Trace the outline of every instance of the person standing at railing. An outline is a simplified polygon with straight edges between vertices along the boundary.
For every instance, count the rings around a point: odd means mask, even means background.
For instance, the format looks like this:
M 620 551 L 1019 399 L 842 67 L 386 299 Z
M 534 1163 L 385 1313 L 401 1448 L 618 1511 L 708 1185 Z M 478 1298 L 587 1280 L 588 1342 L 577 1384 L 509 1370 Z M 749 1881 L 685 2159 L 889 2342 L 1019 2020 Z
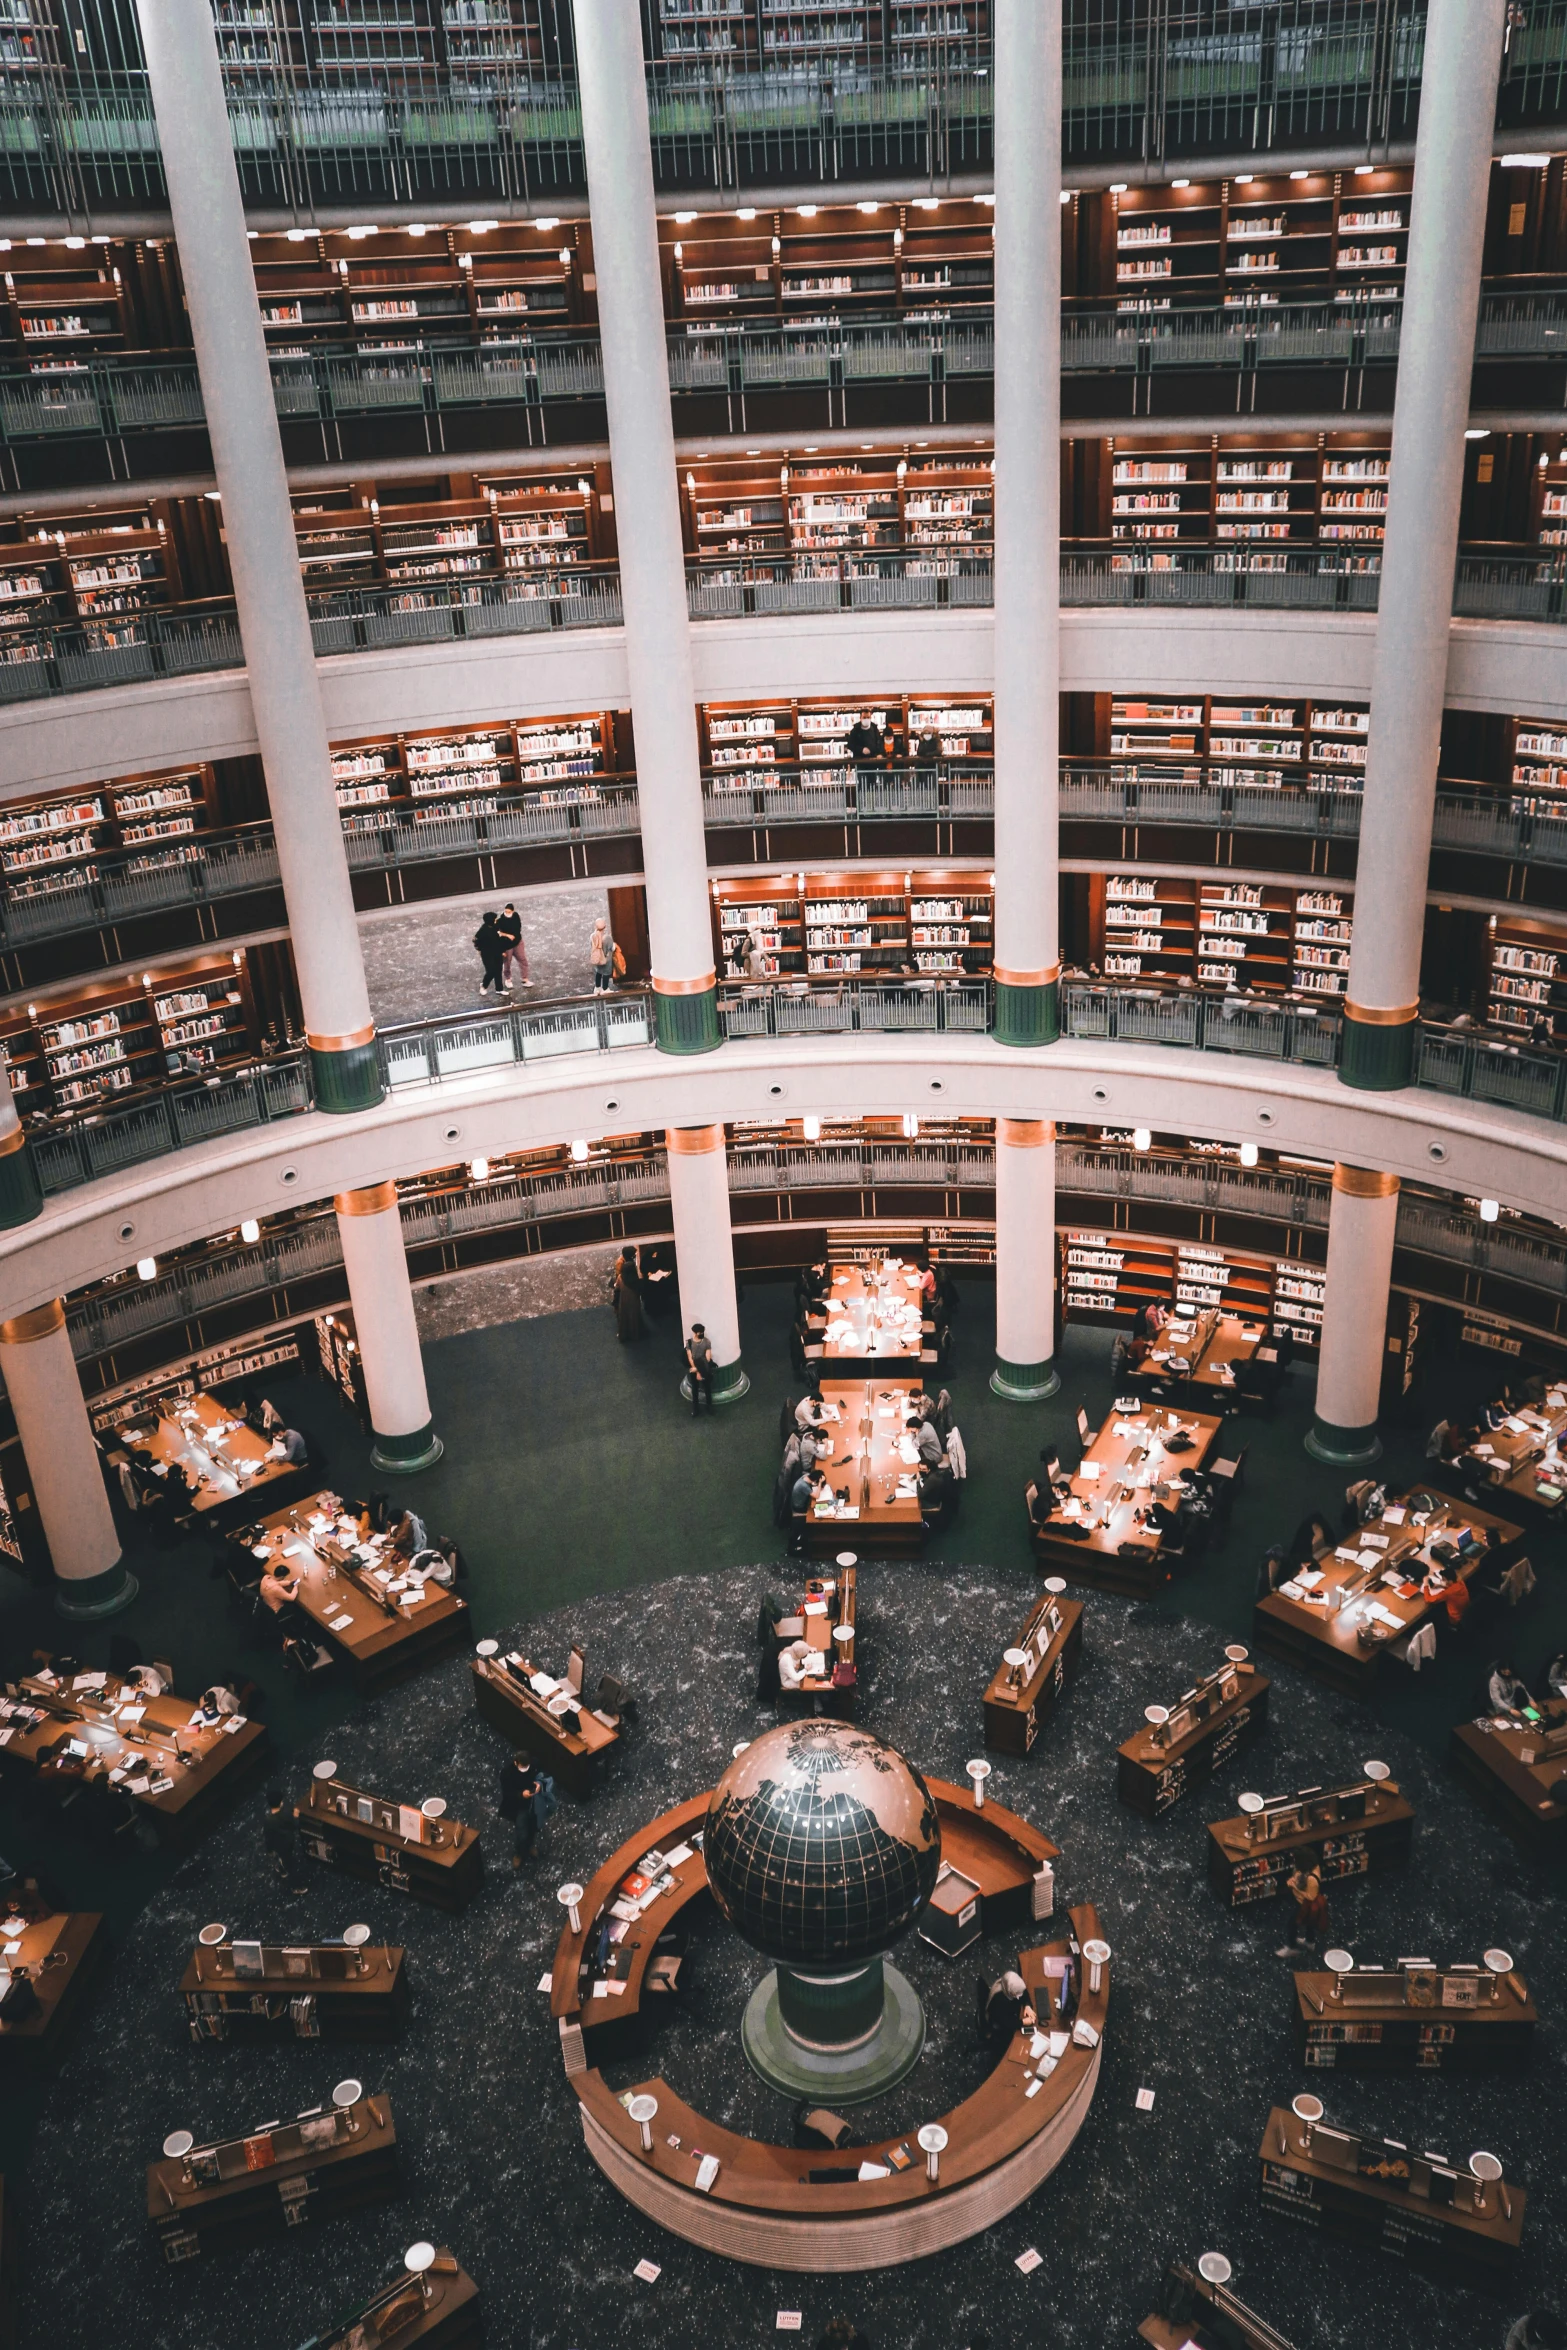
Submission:
M 472 942 L 481 959 L 483 975 L 479 991 L 481 996 L 490 992 L 501 993 L 503 986 L 503 943 L 495 912 L 485 911 Z
M 510 985 L 514 970 L 522 985 L 530 985 L 530 972 L 520 917 L 513 903 L 508 900 L 495 926 L 502 945 L 501 978 L 503 987 Z
M 882 729 L 874 722 L 870 710 L 862 710 L 847 738 L 847 749 L 857 769 L 880 762 L 883 750 Z
M 593 989 L 597 992 L 607 992 L 613 984 L 615 947 L 609 931 L 607 918 L 601 915 L 595 919 L 589 941 L 589 957 Z
M 919 737 L 915 746 L 911 764 L 921 776 L 935 777 L 941 756 L 941 744 L 939 734 L 927 729 Z

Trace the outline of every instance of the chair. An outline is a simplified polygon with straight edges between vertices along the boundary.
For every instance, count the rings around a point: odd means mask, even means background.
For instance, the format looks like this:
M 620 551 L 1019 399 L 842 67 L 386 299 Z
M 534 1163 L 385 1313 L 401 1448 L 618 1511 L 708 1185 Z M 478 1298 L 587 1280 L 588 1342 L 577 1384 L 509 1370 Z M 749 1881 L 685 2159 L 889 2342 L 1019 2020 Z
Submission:
M 598 1706 L 604 1711 L 616 1716 L 624 1728 L 633 1724 L 638 1720 L 638 1709 L 636 1701 L 616 1675 L 606 1674 L 601 1677 L 596 1693 Z
M 1221 1539 L 1228 1531 L 1236 1493 L 1241 1489 L 1249 1445 L 1242 1445 L 1235 1455 L 1210 1461 L 1207 1473 L 1212 1504 L 1212 1525 L 1215 1535 Z
M 803 2147 L 838 2151 L 848 2138 L 850 2124 L 845 2118 L 828 2109 L 808 2106 L 802 2102 L 795 2115 L 795 2143 Z
M 575 1644 L 570 1648 L 564 1683 L 574 1696 L 580 1698 L 584 1686 L 585 1656 L 580 1646 Z
M 645 1979 L 645 1987 L 650 1993 L 673 1994 L 678 1988 L 682 1959 L 679 1954 L 657 1954 L 649 1965 Z
M 283 1660 L 284 1667 L 296 1671 L 306 1682 L 333 1668 L 333 1655 L 319 1642 L 309 1638 L 288 1637 L 283 1644 Z

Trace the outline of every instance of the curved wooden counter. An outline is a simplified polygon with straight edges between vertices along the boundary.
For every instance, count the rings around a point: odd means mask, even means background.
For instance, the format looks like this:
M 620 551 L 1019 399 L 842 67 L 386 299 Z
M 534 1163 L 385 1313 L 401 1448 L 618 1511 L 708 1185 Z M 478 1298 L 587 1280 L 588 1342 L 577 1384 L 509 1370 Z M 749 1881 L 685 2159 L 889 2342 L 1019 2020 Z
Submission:
M 924 2255 L 976 2234 L 1022 2202 L 1060 2162 L 1087 2116 L 1097 2082 L 1109 1996 L 1109 1966 L 1095 1995 L 1082 1983 L 1073 2015 L 1095 2028 L 1092 2047 L 1070 2043 L 1055 2069 L 1030 2097 L 1028 2042 L 1016 2034 L 990 2076 L 959 2106 L 939 2119 L 949 2135 L 936 2182 L 930 2181 L 912 2130 L 838 2156 L 744 2139 L 691 2108 L 659 2077 L 636 2085 L 659 2100 L 651 2152 L 642 2152 L 638 2127 L 597 2069 L 571 2060 L 576 2034 L 636 2013 L 656 1937 L 707 1884 L 700 1852 L 679 1868 L 677 1888 L 645 1912 L 621 1997 L 595 2001 L 583 1965 L 599 1919 L 643 1851 L 677 1845 L 702 1825 L 709 1798 L 703 1794 L 652 1822 L 596 1873 L 579 1907 L 583 1930 L 561 1936 L 551 1993 L 590 2154 L 625 2197 L 666 2229 L 727 2257 L 782 2270 L 829 2273 L 873 2269 Z M 943 1857 L 979 1883 L 987 1932 L 1027 1916 L 1034 1873 L 1056 1850 L 1038 1831 L 993 1802 L 978 1811 L 964 1790 L 930 1779 L 942 1826 Z M 914 2154 L 912 2167 L 872 2180 L 814 2178 L 809 2173 L 855 2167 L 905 2142 Z M 1021 1969 L 1032 1987 L 1044 1983 L 1046 1957 L 1067 1954 L 1066 1937 L 1024 1952 Z M 1069 1913 L 1078 1946 L 1099 1934 L 1098 1914 L 1087 1904 Z M 718 2158 L 720 2169 L 709 2192 L 698 2192 L 693 2147 Z

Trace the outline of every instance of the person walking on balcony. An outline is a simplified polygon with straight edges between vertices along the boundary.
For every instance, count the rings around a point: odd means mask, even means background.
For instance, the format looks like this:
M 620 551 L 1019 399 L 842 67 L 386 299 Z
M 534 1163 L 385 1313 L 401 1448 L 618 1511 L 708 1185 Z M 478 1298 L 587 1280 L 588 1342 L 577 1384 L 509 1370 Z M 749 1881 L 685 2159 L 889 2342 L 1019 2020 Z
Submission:
M 479 992 L 481 996 L 491 992 L 501 993 L 503 984 L 503 944 L 494 911 L 486 911 L 472 942 L 481 959 L 483 976 Z
M 502 944 L 501 978 L 503 986 L 510 986 L 514 975 L 524 986 L 530 984 L 530 972 L 520 917 L 513 903 L 508 900 L 497 922 L 497 932 Z
M 613 984 L 615 947 L 609 931 L 607 919 L 601 915 L 595 919 L 589 941 L 589 956 L 594 991 L 608 991 Z

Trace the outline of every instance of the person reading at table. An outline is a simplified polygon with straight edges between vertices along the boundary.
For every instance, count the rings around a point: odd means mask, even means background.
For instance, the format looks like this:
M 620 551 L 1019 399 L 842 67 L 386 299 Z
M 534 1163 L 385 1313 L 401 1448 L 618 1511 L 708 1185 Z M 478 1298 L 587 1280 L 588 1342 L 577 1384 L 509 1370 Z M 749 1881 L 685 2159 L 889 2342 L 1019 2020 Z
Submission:
M 1456 1628 L 1461 1624 L 1470 1600 L 1468 1588 L 1462 1577 L 1456 1574 L 1449 1576 L 1439 1564 L 1433 1563 L 1421 1586 L 1421 1595 L 1427 1602 L 1443 1604 L 1450 1625 Z
M 283 1428 L 278 1432 L 268 1450 L 267 1459 L 273 1461 L 287 1460 L 293 1466 L 305 1466 L 308 1460 L 308 1446 L 305 1438 L 297 1429 Z
M 780 1687 L 785 1690 L 798 1690 L 806 1681 L 822 1678 L 820 1656 L 803 1637 L 787 1644 L 780 1652 L 778 1658 L 778 1672 Z
M 830 1456 L 833 1448 L 831 1437 L 823 1429 L 808 1426 L 800 1430 L 797 1440 L 800 1463 L 807 1470 L 817 1462 Z
M 807 1514 L 817 1501 L 828 1498 L 832 1490 L 826 1478 L 817 1468 L 802 1469 L 791 1491 L 791 1509 L 795 1515 Z
M 304 1571 L 302 1562 L 292 1561 L 285 1553 L 279 1553 L 270 1561 L 258 1587 L 258 1597 L 274 1615 L 278 1615 L 297 1598 Z
M 1521 1719 L 1525 1709 L 1531 1706 L 1530 1693 L 1509 1662 L 1495 1659 L 1490 1668 L 1487 1681 L 1487 1699 L 1493 1714 L 1509 1715 Z
M 942 1460 L 944 1450 L 941 1437 L 932 1418 L 922 1418 L 915 1434 L 915 1445 L 921 1462 L 927 1467 L 933 1468 Z

